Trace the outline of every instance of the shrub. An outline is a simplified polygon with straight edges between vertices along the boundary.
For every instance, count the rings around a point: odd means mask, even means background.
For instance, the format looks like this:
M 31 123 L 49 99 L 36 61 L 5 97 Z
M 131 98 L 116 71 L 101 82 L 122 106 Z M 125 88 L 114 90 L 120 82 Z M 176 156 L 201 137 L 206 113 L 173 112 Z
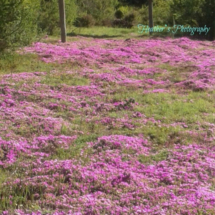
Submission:
M 122 19 L 114 19 L 112 23 L 113 28 L 114 27 L 118 27 L 121 28 L 125 27 L 125 21 Z
M 131 9 L 130 7 L 126 6 L 121 6 L 116 9 L 119 10 L 123 13 L 124 16 L 128 14 Z
M 139 20 L 138 21 L 140 22 L 137 24 L 140 24 L 148 25 L 148 7 L 145 5 L 143 5 L 141 9 L 139 11 L 139 18 L 138 16 Z
M 101 24 L 104 26 L 111 27 L 112 25 L 112 20 L 107 18 L 108 19 L 103 19 Z
M 164 26 L 165 24 L 170 25 L 172 25 L 173 21 L 173 18 L 170 7 L 171 5 L 172 0 L 167 0 L 169 1 L 163 0 L 154 0 L 153 3 L 153 21 L 154 25 L 162 25 Z M 146 5 L 144 5 L 141 7 L 142 8 L 138 10 L 137 17 L 138 24 L 143 24 L 148 25 L 149 21 L 148 16 L 148 6 Z
M 90 15 L 85 15 L 81 17 L 77 17 L 74 22 L 74 25 L 77 27 L 90 27 L 94 25 L 95 23 L 95 22 L 94 18 Z
M 116 14 L 114 14 L 117 19 L 122 19 L 124 15 L 122 11 L 118 9 L 115 13 Z
M 29 4 L 23 0 L 5 0 L 0 2 L 0 51 L 2 51 L 10 47 L 14 47 L 22 45 L 26 45 L 28 44 L 36 37 L 37 31 L 36 21 L 34 17 L 35 16 L 35 12 Z
M 52 2 L 52 0 L 49 1 L 41 0 L 40 5 L 38 21 L 38 27 L 42 30 L 40 31 L 45 31 L 47 34 L 52 35 L 53 35 L 54 31 L 59 25 L 59 15 L 57 1 L 56 2 Z
M 153 17 L 154 25 L 162 25 L 164 26 L 165 24 L 170 25 L 174 24 L 173 23 L 173 13 L 172 15 L 170 7 L 172 0 L 167 1 L 165 0 L 155 0 L 153 6 Z
M 212 40 L 215 38 L 215 26 L 214 15 L 215 7 L 214 0 L 172 0 L 171 9 L 172 13 L 175 14 L 176 24 L 187 24 L 193 26 L 198 26 L 202 27 L 205 25 L 211 27 L 211 29 L 207 35 L 203 34 L 199 36 L 205 38 Z
M 130 14 L 126 16 L 125 16 L 124 20 L 129 23 L 132 24 L 135 19 L 135 17 L 134 13 L 132 13 Z
M 59 10 L 58 1 L 56 0 L 40 0 L 40 5 L 38 9 L 38 26 L 41 31 L 45 32 L 48 34 L 53 35 L 55 31 L 59 26 Z M 66 23 L 68 25 L 72 25 L 76 17 L 77 11 L 77 7 L 75 3 L 75 0 L 65 0 Z
M 123 19 L 117 19 L 113 20 L 112 25 L 114 27 L 127 28 L 131 28 L 133 27 L 133 23 L 134 17 L 133 15 L 129 15 L 127 16 Z
M 79 15 L 85 13 L 89 14 L 94 18 L 96 26 L 97 25 L 101 25 L 103 20 L 108 19 L 113 19 L 114 17 L 115 9 L 118 3 L 118 0 L 78 0 L 77 3 L 79 7 Z

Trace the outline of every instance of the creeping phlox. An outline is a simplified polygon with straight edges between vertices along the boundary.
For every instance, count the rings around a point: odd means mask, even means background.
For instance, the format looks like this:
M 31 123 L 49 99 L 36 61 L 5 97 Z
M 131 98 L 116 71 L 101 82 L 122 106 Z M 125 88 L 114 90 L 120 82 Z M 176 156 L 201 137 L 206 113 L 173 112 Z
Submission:
M 73 42 L 52 44 L 44 43 L 37 43 L 25 48 L 25 52 L 36 53 L 47 63 L 66 63 L 67 71 L 56 71 L 27 73 L 29 72 L 4 75 L 0 83 L 0 214 L 38 215 L 47 214 L 57 215 L 108 214 L 124 215 L 211 214 L 215 214 L 215 146 L 214 102 L 215 80 L 215 42 L 201 41 L 194 41 L 186 38 L 158 40 L 112 40 L 84 38 Z M 12 172 L 4 182 L 4 173 L 8 171 Z M 80 67 L 74 67 L 78 61 Z

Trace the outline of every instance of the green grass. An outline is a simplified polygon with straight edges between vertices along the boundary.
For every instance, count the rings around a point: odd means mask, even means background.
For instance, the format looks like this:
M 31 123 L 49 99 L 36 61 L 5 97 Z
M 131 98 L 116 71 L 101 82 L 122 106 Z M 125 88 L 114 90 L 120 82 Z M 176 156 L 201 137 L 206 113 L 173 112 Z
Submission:
M 0 168 L 0 188 L 3 182 L 4 183 L 8 175 L 5 170 Z M 0 151 L 0 153 L 1 153 L 1 152 Z M 1 155 L 0 154 L 0 156 L 1 156 Z
M 80 39 L 75 36 L 80 36 L 85 37 L 91 39 L 95 38 L 118 39 L 136 38 L 140 38 L 140 36 L 149 36 L 148 32 L 141 35 L 138 33 L 138 29 L 136 25 L 131 28 L 132 29 L 121 28 L 117 28 L 101 26 L 94 26 L 89 28 L 85 27 L 73 27 L 75 26 L 69 27 L 67 29 L 67 41 L 70 42 L 79 40 Z M 58 35 L 49 36 L 47 39 L 41 39 L 41 42 L 50 43 L 55 43 L 60 40 L 60 34 Z
M 158 162 L 161 161 L 166 160 L 169 154 L 167 150 L 164 149 L 153 155 L 148 156 L 144 155 L 140 155 L 138 159 L 141 163 L 146 164 L 150 164 L 154 162 Z
M 89 162 L 88 155 L 92 153 L 92 149 L 85 150 L 85 154 L 81 154 L 81 150 L 87 146 L 86 143 L 89 142 L 96 141 L 99 135 L 93 134 L 89 135 L 82 135 L 77 138 L 67 150 L 60 148 L 58 148 L 54 154 L 49 158 L 52 159 L 58 159 L 62 160 L 73 159 L 81 159 L 82 162 Z
M 43 84 L 47 84 L 47 85 L 56 87 L 60 85 L 65 84 L 71 86 L 88 85 L 90 83 L 88 79 L 86 78 L 75 75 L 63 73 L 52 74 L 48 73 L 42 81 L 41 79 L 41 83 Z
M 138 37 L 139 35 L 137 26 L 134 26 L 134 27 L 130 29 L 120 28 L 105 27 L 93 26 L 95 27 L 87 28 L 79 28 L 73 27 L 70 29 L 68 29 L 68 39 L 70 35 L 71 36 L 77 36 L 77 35 L 86 37 L 103 38 L 128 38 L 132 36 L 133 37 Z
M 35 54 L 21 54 L 14 52 L 10 52 L 6 53 L 0 53 L 0 75 L 26 72 L 49 72 L 53 70 L 56 70 L 65 71 L 72 66 L 74 69 L 78 69 L 79 67 L 78 63 L 65 62 L 64 64 L 54 63 L 46 63 L 40 60 L 40 57 Z
M 215 96 L 214 92 L 189 92 L 183 95 L 177 94 L 175 90 L 171 93 L 165 93 L 143 94 L 142 90 L 129 90 L 122 87 L 118 87 L 115 94 L 107 96 L 107 100 L 120 101 L 131 98 L 140 105 L 134 106 L 134 111 L 140 112 L 146 116 L 146 119 L 154 118 L 156 121 L 159 120 L 167 125 L 173 123 L 185 123 L 189 128 L 174 125 L 169 127 L 150 122 L 150 120 L 145 124 L 139 123 L 133 119 L 134 129 L 130 130 L 125 128 L 114 128 L 109 132 L 116 134 L 135 135 L 141 133 L 146 137 L 148 137 L 153 144 L 163 145 L 171 143 L 186 144 L 193 141 L 202 142 L 203 138 L 201 132 L 200 133 L 198 123 L 204 124 L 206 122 L 214 123 L 214 115 L 215 111 L 214 102 Z M 130 118 L 133 111 L 122 110 L 107 112 L 107 116 L 115 118 L 115 119 L 120 118 L 127 114 Z M 185 131 L 190 130 L 199 133 L 197 136 L 193 136 Z
M 34 54 L 26 54 L 22 55 L 14 52 L 12 53 L 5 53 L 0 55 L 0 74 L 9 74 L 13 73 L 30 72 L 36 72 L 34 71 L 44 72 L 53 70 L 55 67 L 55 65 L 53 64 L 48 64 L 44 62 L 40 61 L 38 56 Z
M 123 28 L 118 28 L 102 26 L 85 27 L 81 27 L 69 26 L 67 29 L 67 41 L 70 42 L 78 40 L 75 36 L 80 36 L 92 38 L 104 38 L 112 39 L 110 38 L 117 39 L 140 38 L 144 38 L 146 39 L 150 37 L 151 38 L 156 37 L 154 38 L 161 37 L 169 37 L 169 36 L 173 37 L 175 36 L 171 33 L 172 29 L 170 32 L 165 31 L 161 32 L 155 32 L 151 35 L 149 35 L 149 32 L 138 33 L 138 29 L 137 25 L 134 25 L 131 29 Z M 42 42 L 55 43 L 59 40 L 60 40 L 60 34 L 58 31 L 58 35 L 51 36 L 47 39 L 43 39 L 41 40 Z
M 134 108 L 135 110 L 140 112 L 144 114 L 148 117 L 153 117 L 158 120 L 162 120 L 166 118 L 165 122 L 171 122 L 180 121 L 190 123 L 194 123 L 198 121 L 203 119 L 203 113 L 207 113 L 211 114 L 215 113 L 215 108 L 213 104 L 214 93 L 208 96 L 207 92 L 191 92 L 187 95 L 181 95 L 173 93 L 172 94 L 166 93 L 143 94 L 141 91 L 131 91 L 129 94 L 129 91 L 125 91 L 124 93 L 118 92 L 113 96 L 113 99 L 118 100 L 133 98 L 139 105 Z

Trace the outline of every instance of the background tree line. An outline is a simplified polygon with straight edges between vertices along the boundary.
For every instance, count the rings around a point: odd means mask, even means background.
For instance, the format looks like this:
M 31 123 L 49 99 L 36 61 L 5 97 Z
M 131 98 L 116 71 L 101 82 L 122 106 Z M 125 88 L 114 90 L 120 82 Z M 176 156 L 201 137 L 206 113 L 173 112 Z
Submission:
M 40 34 L 47 34 L 52 35 L 59 32 L 59 27 L 58 0 L 0 0 L 0 50 L 3 50 L 13 45 L 14 46 L 26 45 L 37 38 Z M 98 26 L 121 27 L 130 28 L 135 25 L 140 24 L 148 25 L 148 0 L 65 0 L 66 10 L 66 21 L 68 27 L 75 25 L 77 27 L 88 27 L 96 25 Z M 211 40 L 215 38 L 215 0 L 153 0 L 153 9 L 154 25 L 164 25 L 173 26 L 173 17 L 176 24 L 196 26 L 204 27 L 206 25 L 212 28 L 207 36 L 203 38 Z

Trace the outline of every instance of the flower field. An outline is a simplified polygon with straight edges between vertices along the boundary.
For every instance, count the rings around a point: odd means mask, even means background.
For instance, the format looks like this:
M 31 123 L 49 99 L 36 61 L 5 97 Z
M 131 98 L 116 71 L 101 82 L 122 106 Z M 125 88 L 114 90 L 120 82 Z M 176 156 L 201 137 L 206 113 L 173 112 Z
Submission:
M 215 214 L 215 51 L 215 41 L 194 41 L 186 38 L 172 39 L 142 39 L 112 40 L 77 37 L 76 41 L 64 43 L 36 43 L 20 51 L 20 54 L 32 53 L 38 55 L 40 60 L 48 64 L 62 64 L 62 70 L 56 69 L 49 72 L 28 72 L 2 75 L 0 81 L 0 211 L 2 215 L 40 215 L 44 214 L 57 215 L 129 215 L 133 214 L 160 215 L 210 215 Z

